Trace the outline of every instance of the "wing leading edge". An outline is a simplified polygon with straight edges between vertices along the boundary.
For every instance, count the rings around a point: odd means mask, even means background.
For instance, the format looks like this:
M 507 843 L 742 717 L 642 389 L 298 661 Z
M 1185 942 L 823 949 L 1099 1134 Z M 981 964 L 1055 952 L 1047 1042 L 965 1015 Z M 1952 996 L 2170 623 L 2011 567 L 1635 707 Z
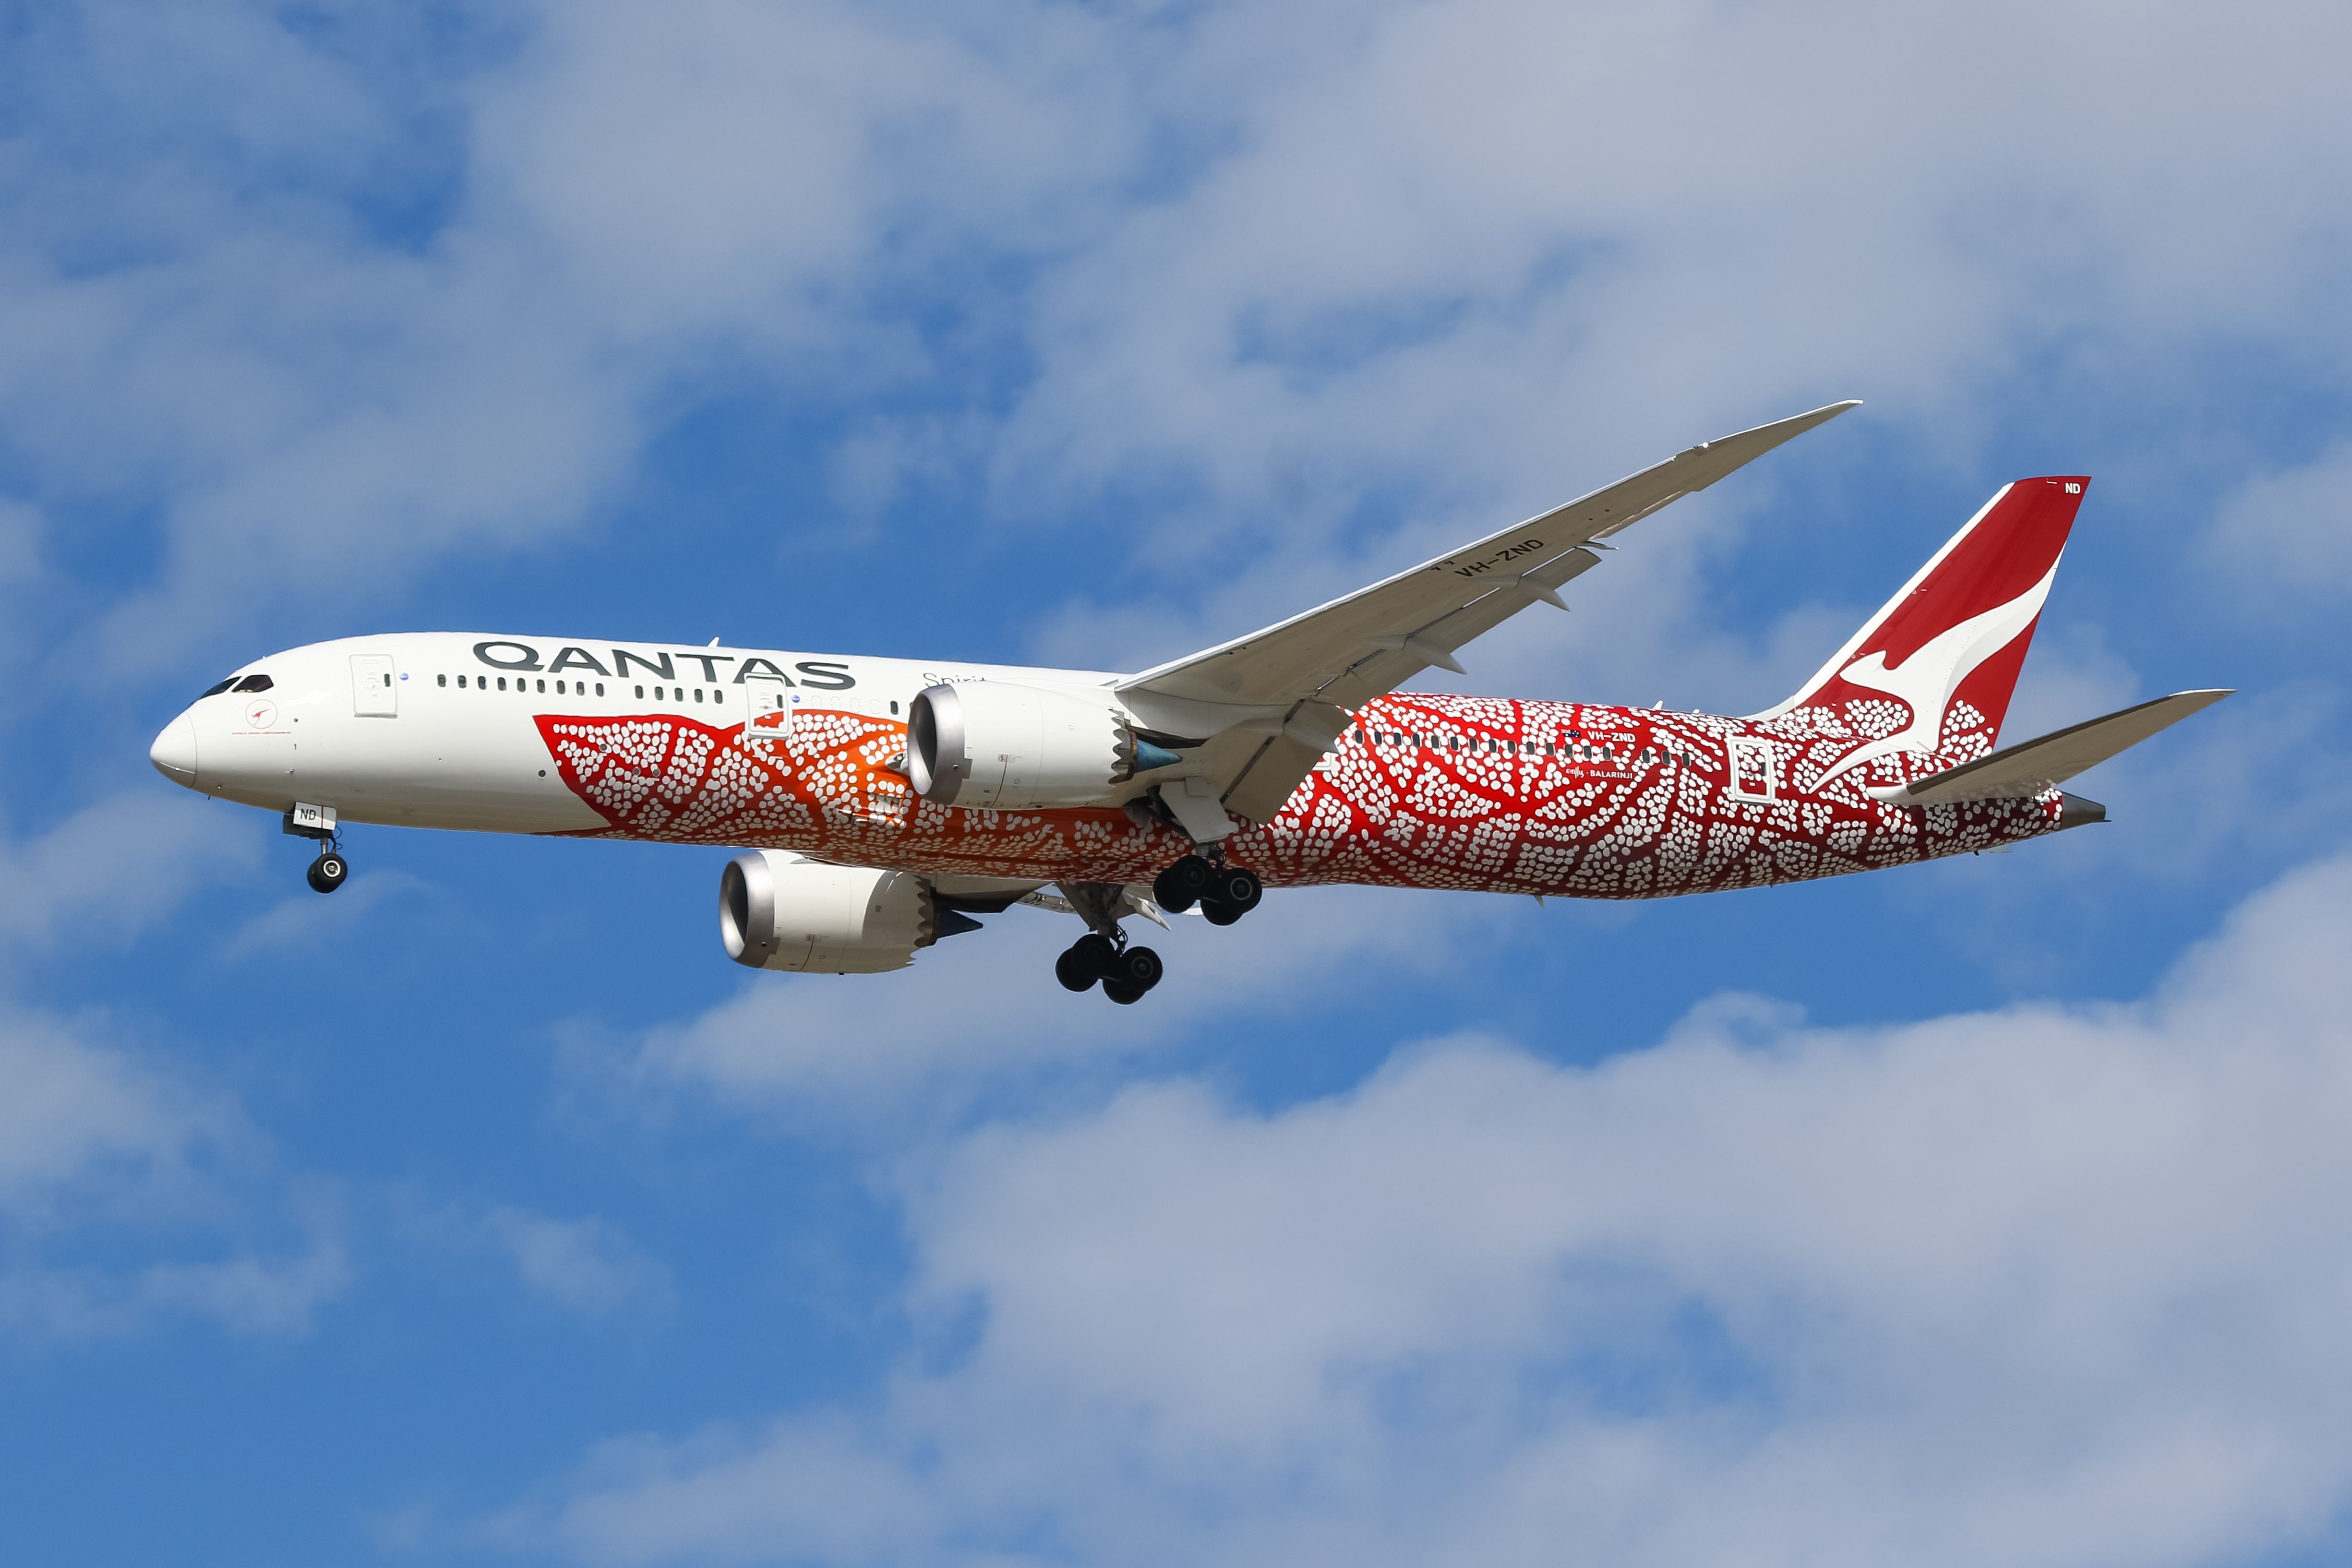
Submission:
M 1259 821 L 1271 818 L 1345 727 L 1354 709 L 1434 666 L 1461 671 L 1454 651 L 1538 601 L 1566 608 L 1556 591 L 1600 560 L 1592 546 L 1686 495 L 1706 487 L 1790 439 L 1859 405 L 1848 400 L 1693 446 L 1640 473 L 1428 562 L 1256 632 L 1118 682 L 1122 700 L 1154 727 L 1173 734 L 1211 737 L 1190 754 L 1231 811 Z

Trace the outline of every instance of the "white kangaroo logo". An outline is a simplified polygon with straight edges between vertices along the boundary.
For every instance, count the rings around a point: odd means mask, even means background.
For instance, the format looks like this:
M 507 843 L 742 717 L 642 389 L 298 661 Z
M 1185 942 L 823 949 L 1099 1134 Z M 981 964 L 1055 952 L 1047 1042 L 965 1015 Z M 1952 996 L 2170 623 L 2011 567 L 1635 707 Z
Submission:
M 1874 652 L 1841 668 L 1838 675 L 1849 684 L 1886 693 L 1906 704 L 1911 716 L 1905 728 L 1857 747 L 1822 778 L 1822 785 L 1881 756 L 1902 751 L 1933 753 L 1940 747 L 1942 724 L 1953 694 L 1982 663 L 2013 641 L 2039 614 L 2057 570 L 2056 562 L 2037 584 L 2015 599 L 1953 625 L 1928 641 L 1895 667 L 1887 667 L 1883 652 Z

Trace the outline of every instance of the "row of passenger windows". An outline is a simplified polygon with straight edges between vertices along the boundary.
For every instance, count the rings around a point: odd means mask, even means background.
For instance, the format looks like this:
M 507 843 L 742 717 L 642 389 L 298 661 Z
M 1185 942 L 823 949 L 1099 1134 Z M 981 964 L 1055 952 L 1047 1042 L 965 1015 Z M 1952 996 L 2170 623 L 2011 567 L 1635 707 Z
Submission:
M 1358 738 L 1374 746 L 1442 751 L 1512 752 L 1529 757 L 1564 757 L 1572 760 L 1651 762 L 1670 758 L 1687 762 L 1688 758 L 1659 747 L 1641 747 L 1580 741 L 1567 743 L 1523 741 L 1515 743 L 1496 737 L 1360 730 L 1353 732 Z
M 473 675 L 459 674 L 455 680 L 459 689 L 477 689 L 487 692 L 494 688 L 502 692 L 509 690 L 509 676 Z M 590 695 L 591 682 L 557 678 L 553 683 L 553 695 Z M 546 678 L 514 676 L 512 689 L 519 693 L 548 694 L 550 683 Z M 650 689 L 654 700 L 688 702 L 688 687 L 656 685 Z M 706 695 L 705 688 L 692 688 L 690 700 L 695 703 L 724 704 L 724 689 L 711 688 Z M 607 694 L 604 682 L 593 683 L 593 695 L 601 697 Z M 648 688 L 641 684 L 634 686 L 635 698 L 646 699 Z M 443 687 L 450 686 L 450 677 L 445 674 L 436 675 L 436 685 Z

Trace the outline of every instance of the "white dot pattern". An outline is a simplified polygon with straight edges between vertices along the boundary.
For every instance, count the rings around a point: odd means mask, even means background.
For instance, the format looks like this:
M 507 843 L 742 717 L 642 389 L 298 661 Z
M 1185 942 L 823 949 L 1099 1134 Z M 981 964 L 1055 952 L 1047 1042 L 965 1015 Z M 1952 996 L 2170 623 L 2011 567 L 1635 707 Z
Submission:
M 1766 722 L 1575 704 L 1402 695 L 1373 701 L 1275 817 L 1228 840 L 1228 855 L 1274 884 L 1349 883 L 1615 898 L 1652 897 L 1817 878 L 1996 847 L 2056 829 L 2059 796 L 1923 808 L 1887 806 L 1862 791 L 1957 766 L 1991 750 L 1994 727 L 1966 701 L 1950 707 L 1934 756 L 1887 756 L 1827 779 L 1843 757 L 1909 722 L 1906 706 L 1876 696 L 1803 708 Z M 599 836 L 772 848 L 922 874 L 1145 882 L 1190 846 L 1173 829 L 1138 825 L 1118 809 L 965 810 L 924 803 L 887 764 L 905 748 L 904 724 L 854 713 L 805 709 L 784 716 L 719 728 L 680 715 L 541 718 L 541 731 L 566 784 L 607 820 Z M 1733 789 L 1733 742 L 1748 757 L 1749 790 Z

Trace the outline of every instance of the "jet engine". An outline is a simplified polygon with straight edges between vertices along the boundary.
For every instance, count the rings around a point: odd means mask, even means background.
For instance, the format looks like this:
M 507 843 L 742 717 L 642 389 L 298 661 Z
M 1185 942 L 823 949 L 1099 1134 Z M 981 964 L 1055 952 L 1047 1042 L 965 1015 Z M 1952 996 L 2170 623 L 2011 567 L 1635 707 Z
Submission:
M 721 938 L 730 958 L 748 967 L 788 971 L 843 974 L 883 972 L 906 967 L 918 949 L 932 945 L 940 934 L 940 915 L 929 883 L 904 873 L 834 866 L 772 851 L 738 855 L 722 871 L 719 907 Z
M 908 708 L 908 775 L 916 793 L 934 804 L 1007 809 L 1099 804 L 1112 788 L 1141 772 L 1182 761 L 1179 753 L 1158 742 L 1177 739 L 1137 731 L 1108 701 L 1045 689 L 990 681 L 936 685 L 919 693 Z

